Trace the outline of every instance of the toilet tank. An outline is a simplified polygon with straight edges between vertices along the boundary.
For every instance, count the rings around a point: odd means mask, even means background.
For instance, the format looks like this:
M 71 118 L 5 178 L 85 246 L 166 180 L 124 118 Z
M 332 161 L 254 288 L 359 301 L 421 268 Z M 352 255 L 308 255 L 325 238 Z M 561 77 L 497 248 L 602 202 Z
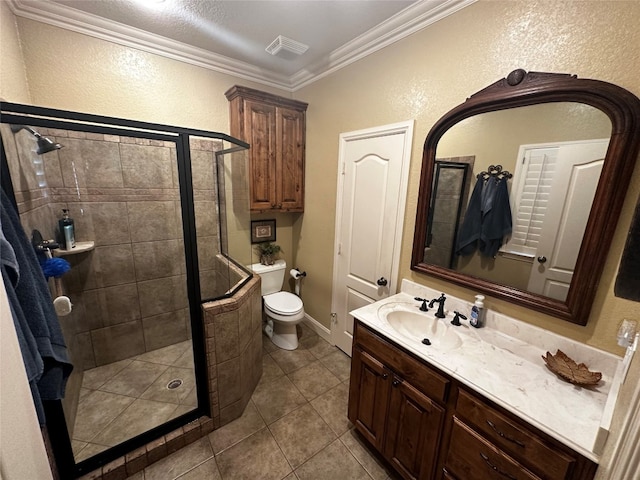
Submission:
M 262 281 L 261 284 L 261 291 L 263 296 L 281 291 L 284 279 L 284 276 L 286 268 L 286 262 L 281 259 L 275 261 L 274 264 L 269 266 L 258 263 L 250 265 L 253 272 L 260 275 Z

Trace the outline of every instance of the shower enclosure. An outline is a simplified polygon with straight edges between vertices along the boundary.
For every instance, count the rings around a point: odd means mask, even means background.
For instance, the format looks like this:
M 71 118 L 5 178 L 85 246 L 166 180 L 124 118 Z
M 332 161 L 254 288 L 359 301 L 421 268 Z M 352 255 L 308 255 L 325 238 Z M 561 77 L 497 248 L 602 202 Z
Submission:
M 69 262 L 70 271 L 48 281 L 53 298 L 68 297 L 73 307 L 69 315 L 58 314 L 74 370 L 68 380 L 64 401 L 47 404 L 47 427 L 62 475 L 75 476 L 93 469 L 185 423 L 209 413 L 205 352 L 201 303 L 231 296 L 250 280 L 251 248 L 246 144 L 224 134 L 6 103 L 2 103 L 1 139 L 2 143 L 2 188 L 14 200 L 24 229 L 42 258 L 59 257 Z M 54 247 L 63 208 L 74 221 L 76 246 L 69 250 Z

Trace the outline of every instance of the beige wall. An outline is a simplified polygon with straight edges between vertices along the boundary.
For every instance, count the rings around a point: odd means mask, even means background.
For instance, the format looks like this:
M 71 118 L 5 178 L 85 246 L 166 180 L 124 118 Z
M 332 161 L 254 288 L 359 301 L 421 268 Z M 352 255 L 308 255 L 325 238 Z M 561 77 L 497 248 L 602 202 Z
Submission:
M 15 17 L 10 10 L 6 2 L 0 0 L 0 99 L 18 103 L 30 103 L 31 101 L 26 75 L 26 70 L 24 61 Z
M 411 119 L 416 119 L 407 207 L 403 236 L 400 275 L 463 298 L 472 299 L 475 292 L 413 272 L 409 269 L 423 141 L 429 130 L 438 118 L 472 94 L 518 68 L 530 70 L 574 73 L 583 78 L 594 78 L 616 83 L 640 96 L 640 81 L 634 72 L 640 71 L 640 34 L 635 26 L 640 19 L 640 2 L 568 2 L 480 1 L 445 19 L 296 93 L 296 98 L 309 103 L 307 139 L 307 186 L 305 215 L 298 221 L 299 239 L 296 259 L 307 269 L 306 289 L 314 295 L 305 299 L 305 308 L 317 320 L 329 326 L 332 273 L 333 246 L 338 136 L 342 132 Z M 613 294 L 613 283 L 636 200 L 640 191 L 640 169 L 636 169 L 588 325 L 581 327 L 488 297 L 487 306 L 603 349 L 620 352 L 615 343 L 616 328 L 623 318 L 638 318 L 638 303 L 616 298 Z
M 473 93 L 518 68 L 536 71 L 564 72 L 615 83 L 640 96 L 640 28 L 640 2 L 568 1 L 481 1 L 385 49 L 331 75 L 295 93 L 294 98 L 308 102 L 307 125 L 306 206 L 304 215 L 292 216 L 277 239 L 286 238 L 289 260 L 308 272 L 303 291 L 306 312 L 323 324 L 329 327 L 337 175 L 338 137 L 341 133 L 415 118 L 413 151 L 399 275 L 464 298 L 472 299 L 475 292 L 415 273 L 409 269 L 422 146 L 428 131 L 438 118 Z M 27 87 L 20 67 L 5 76 L 6 66 L 16 56 L 17 42 L 14 36 L 7 38 L 5 25 L 13 20 L 4 8 L 2 12 L 2 81 L 0 94 L 7 100 L 105 115 L 228 132 L 228 104 L 222 93 L 237 83 L 279 94 L 287 94 L 225 75 L 24 19 L 17 19 L 27 68 Z M 615 342 L 616 327 L 623 318 L 638 318 L 638 303 L 615 298 L 613 284 L 633 211 L 640 189 L 640 166 L 635 171 L 587 327 L 581 327 L 488 297 L 487 306 L 556 332 L 617 353 Z
M 593 107 L 583 104 L 563 102 L 537 105 L 486 113 L 468 118 L 455 125 L 444 134 L 438 143 L 436 158 L 475 155 L 474 175 L 485 169 L 490 165 L 500 164 L 506 169 L 515 174 L 517 154 L 521 145 L 543 143 L 586 140 L 611 137 L 611 122 L 605 113 Z

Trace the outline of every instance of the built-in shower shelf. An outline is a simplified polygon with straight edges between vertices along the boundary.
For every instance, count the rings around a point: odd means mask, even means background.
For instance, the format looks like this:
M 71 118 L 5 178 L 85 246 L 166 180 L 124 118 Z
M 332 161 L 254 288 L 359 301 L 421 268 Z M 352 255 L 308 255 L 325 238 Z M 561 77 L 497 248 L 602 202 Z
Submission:
M 95 245 L 95 241 L 86 241 L 82 242 L 76 242 L 76 246 L 72 249 L 68 250 L 60 248 L 53 251 L 54 256 L 60 257 L 61 256 L 65 256 L 77 254 L 90 251 L 94 249 Z

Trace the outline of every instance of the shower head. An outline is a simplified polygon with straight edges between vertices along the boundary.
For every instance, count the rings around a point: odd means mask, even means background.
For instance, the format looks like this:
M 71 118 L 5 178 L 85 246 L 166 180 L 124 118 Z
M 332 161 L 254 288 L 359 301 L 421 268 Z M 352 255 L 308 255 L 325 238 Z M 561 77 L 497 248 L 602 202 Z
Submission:
M 22 125 L 11 125 L 11 129 L 14 134 L 18 132 L 23 129 L 28 131 L 37 138 L 37 145 L 38 147 L 36 153 L 40 155 L 55 150 L 60 149 L 63 147 L 61 144 L 53 142 L 52 140 L 47 137 L 43 136 L 32 128 L 28 126 Z
M 52 140 L 47 137 L 40 136 L 37 140 L 38 150 L 37 148 L 36 154 L 42 154 L 47 153 L 54 150 L 61 149 L 62 145 L 58 143 L 53 142 Z

